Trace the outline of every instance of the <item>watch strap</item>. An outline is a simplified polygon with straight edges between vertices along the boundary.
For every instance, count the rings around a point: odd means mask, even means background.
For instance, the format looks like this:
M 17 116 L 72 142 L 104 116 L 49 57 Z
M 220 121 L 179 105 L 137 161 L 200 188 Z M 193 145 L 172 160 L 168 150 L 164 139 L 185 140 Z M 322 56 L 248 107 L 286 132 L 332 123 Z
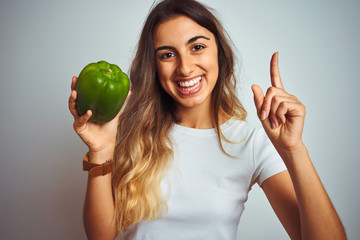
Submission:
M 114 168 L 114 160 L 111 159 L 102 164 L 98 164 L 90 162 L 88 157 L 88 153 L 87 153 L 84 158 L 83 161 L 83 171 L 88 171 L 89 176 L 95 177 L 98 176 L 103 176 L 107 174 L 112 172 Z

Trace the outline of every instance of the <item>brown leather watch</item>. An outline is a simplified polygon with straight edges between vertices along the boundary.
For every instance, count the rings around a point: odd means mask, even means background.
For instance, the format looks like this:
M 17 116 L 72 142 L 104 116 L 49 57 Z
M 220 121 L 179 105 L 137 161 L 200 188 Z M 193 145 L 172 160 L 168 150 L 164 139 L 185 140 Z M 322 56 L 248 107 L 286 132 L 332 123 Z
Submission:
M 99 176 L 103 176 L 107 174 L 112 172 L 114 167 L 114 160 L 111 159 L 102 164 L 98 164 L 90 162 L 89 163 L 88 154 L 86 154 L 83 160 L 83 169 L 84 171 L 88 171 L 89 175 L 89 176 L 94 177 Z

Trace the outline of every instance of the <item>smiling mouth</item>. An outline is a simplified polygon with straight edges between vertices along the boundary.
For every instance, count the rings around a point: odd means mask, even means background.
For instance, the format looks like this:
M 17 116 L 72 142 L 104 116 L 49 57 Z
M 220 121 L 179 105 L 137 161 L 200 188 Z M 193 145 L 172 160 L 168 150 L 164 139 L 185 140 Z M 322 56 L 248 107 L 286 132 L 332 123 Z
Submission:
M 181 90 L 187 92 L 189 92 L 195 89 L 199 86 L 202 79 L 202 75 L 191 80 L 184 81 L 180 81 L 176 82 L 176 83 Z

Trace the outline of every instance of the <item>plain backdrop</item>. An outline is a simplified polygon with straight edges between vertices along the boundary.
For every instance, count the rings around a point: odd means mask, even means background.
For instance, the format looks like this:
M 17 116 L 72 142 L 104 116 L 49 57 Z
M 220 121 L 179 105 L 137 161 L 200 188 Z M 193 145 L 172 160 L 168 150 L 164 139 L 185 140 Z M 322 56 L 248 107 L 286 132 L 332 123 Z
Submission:
M 0 231 L 2 239 L 85 239 L 82 221 L 82 211 L 87 175 L 81 170 L 82 158 L 87 149 L 72 128 L 73 119 L 68 110 L 67 102 L 70 94 L 71 77 L 78 74 L 85 65 L 91 62 L 103 60 L 118 64 L 126 73 L 131 63 L 144 20 L 154 0 L 107 1 L 1 0 L 0 5 L 0 192 Z M 264 89 L 270 87 L 269 64 L 271 54 L 278 50 L 280 54 L 280 69 L 285 89 L 299 98 L 308 107 L 303 137 L 316 168 L 345 226 L 349 239 L 360 239 L 359 180 L 358 174 L 360 167 L 359 89 L 360 49 L 360 1 L 333 1 L 326 0 L 312 1 L 259 0 L 255 1 L 203 0 L 205 4 L 215 9 L 215 14 L 222 22 L 236 47 L 238 59 L 239 96 L 249 113 L 248 122 L 254 125 L 260 125 L 255 113 L 250 85 L 257 83 Z M 289 239 L 280 224 L 260 188 L 256 185 L 251 192 L 239 228 L 239 239 Z

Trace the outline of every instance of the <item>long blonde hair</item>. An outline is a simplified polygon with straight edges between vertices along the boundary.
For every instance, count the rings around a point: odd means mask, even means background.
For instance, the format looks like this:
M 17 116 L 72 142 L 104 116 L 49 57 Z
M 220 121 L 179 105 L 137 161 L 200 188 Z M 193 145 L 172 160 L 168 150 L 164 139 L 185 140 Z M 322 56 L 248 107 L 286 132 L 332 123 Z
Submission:
M 220 128 L 220 114 L 241 119 L 246 119 L 246 112 L 236 95 L 236 80 L 234 74 L 234 55 L 227 36 L 221 24 L 205 6 L 193 0 L 164 0 L 154 7 L 150 13 L 143 27 L 139 42 L 137 51 L 130 70 L 131 87 L 132 93 L 128 100 L 119 120 L 117 139 L 117 146 L 115 150 L 115 167 L 112 180 L 115 205 L 115 219 L 120 236 L 127 230 L 129 226 L 138 222 L 155 219 L 167 214 L 167 204 L 159 184 L 169 168 L 173 155 L 171 140 L 169 134 L 174 123 L 180 122 L 176 114 L 174 101 L 161 87 L 156 70 L 155 53 L 153 43 L 153 34 L 156 26 L 166 20 L 177 15 L 184 15 L 189 17 L 200 25 L 213 33 L 216 39 L 218 48 L 219 76 L 212 94 L 212 98 L 215 129 L 217 133 L 220 146 L 223 150 L 221 140 L 226 139 L 223 135 Z

